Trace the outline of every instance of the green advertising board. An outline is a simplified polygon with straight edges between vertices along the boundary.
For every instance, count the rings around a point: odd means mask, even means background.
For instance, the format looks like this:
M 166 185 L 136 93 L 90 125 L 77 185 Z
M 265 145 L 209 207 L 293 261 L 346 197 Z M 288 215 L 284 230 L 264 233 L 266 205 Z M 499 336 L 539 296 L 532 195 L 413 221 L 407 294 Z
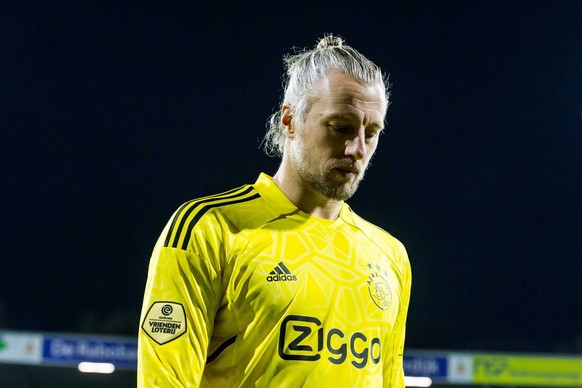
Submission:
M 541 356 L 505 355 L 493 354 L 473 354 L 473 384 L 537 386 L 548 387 L 582 387 L 582 359 L 571 357 Z

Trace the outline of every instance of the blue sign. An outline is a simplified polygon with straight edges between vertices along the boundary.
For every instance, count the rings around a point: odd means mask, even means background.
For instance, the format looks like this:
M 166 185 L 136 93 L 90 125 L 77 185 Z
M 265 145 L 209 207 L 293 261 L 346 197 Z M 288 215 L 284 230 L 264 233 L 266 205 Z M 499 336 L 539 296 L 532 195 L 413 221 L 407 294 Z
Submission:
M 404 355 L 404 372 L 406 376 L 417 377 L 429 377 L 436 380 L 442 379 L 446 379 L 447 375 L 447 356 L 425 355 L 416 355 Z
M 68 366 L 76 366 L 81 362 L 113 363 L 117 369 L 130 369 L 135 370 L 137 363 L 137 341 L 132 339 L 100 339 L 96 337 L 50 336 L 45 336 L 43 344 L 43 363 L 46 364 Z

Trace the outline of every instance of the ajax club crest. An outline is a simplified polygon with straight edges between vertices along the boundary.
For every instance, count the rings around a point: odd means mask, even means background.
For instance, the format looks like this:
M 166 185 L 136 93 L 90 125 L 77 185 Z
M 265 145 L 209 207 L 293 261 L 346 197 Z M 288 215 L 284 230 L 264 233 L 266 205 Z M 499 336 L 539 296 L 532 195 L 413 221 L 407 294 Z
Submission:
M 376 305 L 379 309 L 384 310 L 388 309 L 392 299 L 391 289 L 384 273 L 380 269 L 379 265 L 375 265 L 368 264 L 368 268 L 372 270 L 367 281 L 368 289 L 369 294 L 372 300 Z

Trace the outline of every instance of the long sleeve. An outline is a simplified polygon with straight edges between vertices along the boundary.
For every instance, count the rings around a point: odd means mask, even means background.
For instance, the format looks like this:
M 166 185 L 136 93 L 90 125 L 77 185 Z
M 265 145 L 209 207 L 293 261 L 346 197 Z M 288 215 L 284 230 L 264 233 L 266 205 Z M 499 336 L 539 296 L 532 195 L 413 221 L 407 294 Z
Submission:
M 385 371 L 385 387 L 396 388 L 405 387 L 404 379 L 403 360 L 407 314 L 410 300 L 411 288 L 411 272 L 410 263 L 406 252 L 402 246 L 401 259 L 401 278 L 400 307 L 393 336 L 392 354 L 388 356 L 391 358 L 388 368 Z M 390 375 L 386 376 L 386 372 Z
M 221 299 L 220 271 L 214 251 L 205 236 L 191 239 L 186 250 L 167 245 L 167 234 L 172 232 L 170 223 L 155 246 L 150 263 L 141 317 L 138 344 L 138 387 L 199 387 L 206 361 L 209 342 L 212 334 L 216 312 Z

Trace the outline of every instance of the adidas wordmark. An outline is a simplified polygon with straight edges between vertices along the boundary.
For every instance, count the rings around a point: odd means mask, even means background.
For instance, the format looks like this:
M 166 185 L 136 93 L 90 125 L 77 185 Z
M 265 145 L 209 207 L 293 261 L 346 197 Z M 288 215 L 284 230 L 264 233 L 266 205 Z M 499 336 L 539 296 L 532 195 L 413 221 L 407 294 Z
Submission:
M 267 277 L 268 282 L 291 281 L 297 281 L 297 277 L 291 273 L 291 271 L 287 268 L 283 262 L 280 262 L 270 273 Z

